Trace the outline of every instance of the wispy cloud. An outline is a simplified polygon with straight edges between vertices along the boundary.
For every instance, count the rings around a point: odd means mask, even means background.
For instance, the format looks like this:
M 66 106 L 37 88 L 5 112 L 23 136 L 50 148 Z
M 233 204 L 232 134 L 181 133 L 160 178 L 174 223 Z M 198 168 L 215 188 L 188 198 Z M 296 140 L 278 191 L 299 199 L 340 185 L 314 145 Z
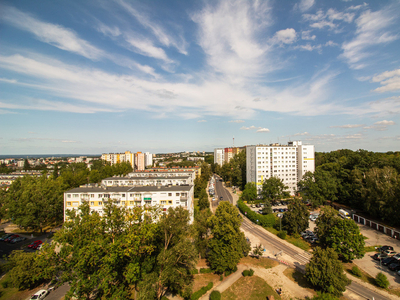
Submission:
M 393 121 L 382 120 L 382 121 L 375 122 L 372 126 L 367 126 L 363 128 L 366 129 L 373 129 L 379 131 L 386 131 L 388 126 L 391 126 L 397 124 Z
M 365 63 L 363 61 L 368 57 L 372 55 L 371 53 L 367 51 L 370 47 L 380 44 L 383 44 L 391 42 L 399 38 L 399 35 L 392 33 L 390 27 L 393 23 L 395 18 L 392 11 L 387 8 L 373 12 L 370 10 L 363 12 L 355 22 L 357 27 L 355 37 L 350 41 L 342 44 L 342 48 L 343 52 L 342 57 L 347 61 L 351 68 L 356 69 L 360 69 L 365 67 Z
M 259 128 L 259 130 L 258 128 L 256 132 L 269 132 L 271 131 L 267 128 Z
M 168 63 L 172 62 L 167 56 L 164 50 L 161 48 L 154 46 L 150 40 L 137 38 L 133 36 L 128 36 L 124 39 L 133 47 L 132 50 L 140 54 L 158 59 L 160 59 Z
M 304 12 L 308 10 L 315 4 L 315 0 L 301 0 L 299 3 L 295 4 L 294 8 L 295 10 L 299 9 L 302 12 Z
M 208 122 L 205 120 L 199 120 L 196 122 L 201 123 Z
M 311 30 L 305 30 L 307 31 L 302 31 L 301 34 L 301 38 L 304 40 L 314 40 L 316 39 L 316 35 L 311 35 Z
M 246 121 L 242 120 L 232 120 L 228 122 L 232 123 L 243 123 Z
M 398 69 L 391 71 L 387 71 L 375 76 L 372 78 L 372 82 L 380 82 L 381 86 L 382 84 L 383 86 L 376 89 L 373 91 L 380 92 L 384 92 L 400 90 L 400 69 Z
M 360 124 L 345 124 L 347 125 L 342 125 L 330 126 L 330 128 L 337 128 L 348 129 L 357 128 L 365 126 L 366 125 Z

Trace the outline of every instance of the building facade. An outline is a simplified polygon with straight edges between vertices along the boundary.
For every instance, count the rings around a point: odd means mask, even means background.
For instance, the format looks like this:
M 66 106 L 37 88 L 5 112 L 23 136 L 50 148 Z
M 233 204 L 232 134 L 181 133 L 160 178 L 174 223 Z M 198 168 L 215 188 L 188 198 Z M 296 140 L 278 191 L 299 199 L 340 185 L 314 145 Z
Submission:
M 160 207 L 164 212 L 170 207 L 174 208 L 180 206 L 188 210 L 190 214 L 190 222 L 193 223 L 193 206 L 194 208 L 193 196 L 194 190 L 193 185 L 173 186 L 152 186 L 136 187 L 121 186 L 111 187 L 87 185 L 81 187 L 72 189 L 64 193 L 64 222 L 67 218 L 66 211 L 74 209 L 78 209 L 81 204 L 85 202 L 89 204 L 91 211 L 96 211 L 102 216 L 104 204 L 111 199 L 115 201 L 116 204 L 127 208 L 152 206 Z
M 118 176 L 106 178 L 101 181 L 101 185 L 106 186 L 157 186 L 180 185 L 193 185 L 193 177 L 188 175 L 183 176 L 156 176 L 158 177 L 153 176 L 149 176 L 143 177 L 144 176 L 136 177 L 118 177 Z
M 268 145 L 246 146 L 246 176 L 247 182 L 255 182 L 258 190 L 261 191 L 263 181 L 273 176 L 280 178 L 287 187 L 291 195 L 294 195 L 297 190 L 297 182 L 301 180 L 304 174 L 309 171 L 314 173 L 315 169 L 315 150 L 314 145 L 302 145 L 302 141 L 296 141 L 292 142 L 289 142 L 288 145 L 272 144 Z
M 128 162 L 131 164 L 132 168 L 134 168 L 135 158 L 135 154 L 130 152 L 131 151 L 127 151 L 124 153 L 114 153 L 102 154 L 101 159 L 105 161 L 110 162 L 111 165 L 118 164 L 116 163 Z
M 215 149 L 214 150 L 214 163 L 220 165 L 221 167 L 224 163 L 224 148 L 217 148 Z

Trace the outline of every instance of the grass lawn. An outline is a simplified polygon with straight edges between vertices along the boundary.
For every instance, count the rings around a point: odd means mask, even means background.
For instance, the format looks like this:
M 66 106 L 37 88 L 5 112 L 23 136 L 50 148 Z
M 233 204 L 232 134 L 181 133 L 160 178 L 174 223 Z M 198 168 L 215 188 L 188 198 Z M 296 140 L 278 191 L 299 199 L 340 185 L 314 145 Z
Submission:
M 310 244 L 302 239 L 303 238 L 295 238 L 288 235 L 286 238 L 287 241 L 292 244 L 296 246 L 297 247 L 301 248 L 303 250 L 308 251 L 310 248 Z
M 264 258 L 262 257 L 258 259 L 253 257 L 247 256 L 248 257 L 244 257 L 240 260 L 239 264 L 245 264 L 252 265 L 260 267 L 269 268 L 275 267 L 276 266 L 280 264 L 277 261 L 269 259 L 270 258 Z
M 28 290 L 20 291 L 16 288 L 9 287 L 5 288 L 4 289 L 2 283 L 6 281 L 8 276 L 4 276 L 0 281 L 0 300 L 14 300 L 27 299 L 37 291 L 41 288 L 37 288 L 32 290 Z
M 208 273 L 206 274 L 195 274 L 194 277 L 194 282 L 192 291 L 195 292 L 199 290 L 203 287 L 206 286 L 209 282 L 213 282 L 214 287 L 218 281 L 219 283 L 220 279 L 220 275 L 217 275 L 212 273 Z
M 222 293 L 221 299 L 224 300 L 245 299 L 248 300 L 265 300 L 267 296 L 273 295 L 275 299 L 281 299 L 281 297 L 261 278 L 257 276 L 252 276 L 250 277 L 242 277 L 238 280 L 228 289 Z
M 306 289 L 310 292 L 314 294 L 316 294 L 314 289 L 312 285 L 308 282 L 304 274 L 300 272 L 297 270 L 290 268 L 288 268 L 282 273 L 292 281 L 295 282 L 301 287 Z

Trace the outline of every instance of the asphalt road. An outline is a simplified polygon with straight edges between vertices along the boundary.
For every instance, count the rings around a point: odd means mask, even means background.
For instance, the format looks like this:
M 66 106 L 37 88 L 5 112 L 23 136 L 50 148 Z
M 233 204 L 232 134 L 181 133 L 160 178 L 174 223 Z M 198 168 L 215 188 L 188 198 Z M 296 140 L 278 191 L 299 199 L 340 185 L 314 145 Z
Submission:
M 300 249 L 296 250 L 286 245 L 279 240 L 279 238 L 272 237 L 266 233 L 264 229 L 262 229 L 255 225 L 245 217 L 243 218 L 242 227 L 247 231 L 249 231 L 253 234 L 264 240 L 271 246 L 278 251 L 284 251 L 285 254 L 293 258 L 295 262 L 293 266 L 303 272 L 305 271 L 305 266 L 309 261 L 311 257 L 311 254 L 307 252 Z M 371 290 L 362 285 L 355 282 L 353 282 L 347 286 L 347 289 L 360 296 L 366 299 L 385 300 L 387 298 L 378 293 Z M 224 188 L 221 181 L 217 179 L 215 187 L 216 191 L 218 195 L 218 200 L 212 202 L 220 202 L 219 197 L 222 196 L 224 201 L 229 200 L 232 204 L 233 198 L 229 191 Z

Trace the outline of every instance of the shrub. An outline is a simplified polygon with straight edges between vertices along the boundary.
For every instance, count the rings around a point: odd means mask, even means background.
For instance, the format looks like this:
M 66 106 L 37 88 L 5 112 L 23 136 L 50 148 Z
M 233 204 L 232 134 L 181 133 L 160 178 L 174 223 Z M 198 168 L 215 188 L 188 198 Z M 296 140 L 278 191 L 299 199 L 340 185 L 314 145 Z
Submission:
M 209 268 L 200 268 L 200 273 L 204 274 L 207 273 L 212 273 L 212 270 Z
M 220 281 L 223 281 L 223 275 L 220 275 Z
M 356 266 L 354 266 L 351 271 L 353 274 L 354 275 L 358 277 L 361 277 L 362 275 L 362 273 L 360 269 Z
M 3 288 L 9 288 L 7 287 L 11 286 L 10 281 L 7 279 L 3 281 L 2 280 L 1 284 Z
M 170 300 L 165 296 L 164 296 L 160 299 L 163 300 Z
M 249 270 L 244 270 L 242 273 L 242 274 L 244 277 L 249 276 L 251 276 L 249 274 Z
M 206 286 L 201 288 L 201 289 L 194 293 L 192 295 L 190 298 L 192 300 L 197 300 L 202 296 L 208 292 L 206 291 L 209 291 L 213 286 L 213 282 L 208 282 L 210 283 Z
M 285 239 L 287 235 L 287 232 L 285 231 L 278 231 L 280 232 L 276 235 L 280 238 L 283 239 Z
M 234 270 L 226 270 L 225 272 L 225 276 L 228 276 L 233 273 L 237 271 L 237 266 L 235 266 Z
M 375 282 L 377 286 L 381 287 L 386 289 L 389 285 L 389 282 L 386 276 L 387 275 L 384 275 L 381 271 L 380 274 L 379 272 L 375 278 Z
M 214 290 L 214 291 L 211 292 L 209 299 L 212 300 L 219 300 L 221 299 L 221 295 L 219 291 Z
M 198 274 L 199 273 L 198 269 L 193 269 L 191 270 L 191 274 L 195 275 L 193 274 Z
M 254 275 L 254 271 L 255 270 L 251 269 L 249 271 L 249 276 L 253 276 Z

